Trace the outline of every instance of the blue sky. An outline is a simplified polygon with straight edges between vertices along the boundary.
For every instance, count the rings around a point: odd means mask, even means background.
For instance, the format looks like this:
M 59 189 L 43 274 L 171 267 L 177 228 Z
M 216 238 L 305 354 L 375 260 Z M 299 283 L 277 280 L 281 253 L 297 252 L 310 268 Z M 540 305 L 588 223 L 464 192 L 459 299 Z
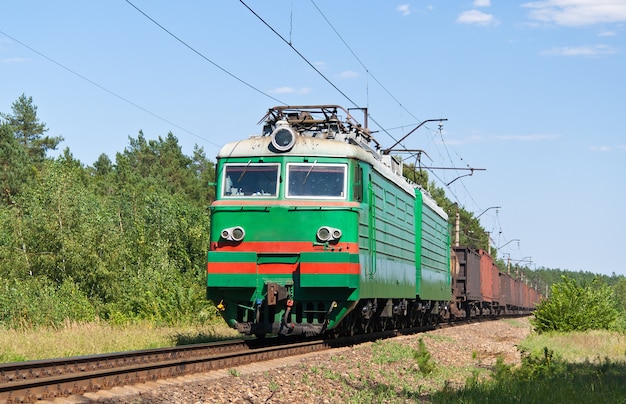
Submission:
M 626 275 L 621 252 L 625 230 L 626 168 L 626 1 L 569 0 L 521 1 L 332 1 L 328 0 L 244 1 L 260 18 L 238 1 L 154 1 L 142 0 L 122 1 L 4 1 L 0 15 L 0 112 L 11 113 L 11 105 L 22 93 L 31 96 L 51 134 L 65 137 L 63 144 L 83 163 L 90 166 L 103 152 L 113 160 L 141 130 L 149 140 L 173 132 L 188 155 L 198 143 L 212 160 L 223 143 L 261 132 L 257 123 L 272 105 L 340 104 L 346 107 L 369 107 L 371 127 L 382 145 L 388 147 L 424 119 L 448 118 L 440 132 L 437 124 L 424 125 L 403 143 L 408 148 L 426 150 L 422 163 L 430 166 L 485 168 L 445 186 L 466 171 L 436 170 L 429 174 L 451 199 L 478 215 L 503 255 L 515 260 L 532 260 L 532 266 Z

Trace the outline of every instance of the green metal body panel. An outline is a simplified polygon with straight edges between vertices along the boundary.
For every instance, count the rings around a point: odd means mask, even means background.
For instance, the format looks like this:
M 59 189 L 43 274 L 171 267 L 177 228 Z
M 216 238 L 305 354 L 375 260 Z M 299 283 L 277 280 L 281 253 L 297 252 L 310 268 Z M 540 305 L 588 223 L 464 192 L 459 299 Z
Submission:
M 417 293 L 421 300 L 449 301 L 451 297 L 450 252 L 450 239 L 447 220 L 441 217 L 425 200 L 426 197 L 419 190 L 416 194 L 415 216 L 422 219 L 415 221 L 416 233 L 416 246 L 415 255 L 416 259 Z
M 414 198 L 402 189 L 387 180 L 368 166 L 364 166 L 364 178 L 368 188 L 359 219 L 359 245 L 362 266 L 360 294 L 361 298 L 374 298 L 378 297 L 393 298 L 405 298 L 414 299 L 416 295 L 415 272 L 414 264 L 415 258 L 414 247 L 415 234 L 413 208 Z

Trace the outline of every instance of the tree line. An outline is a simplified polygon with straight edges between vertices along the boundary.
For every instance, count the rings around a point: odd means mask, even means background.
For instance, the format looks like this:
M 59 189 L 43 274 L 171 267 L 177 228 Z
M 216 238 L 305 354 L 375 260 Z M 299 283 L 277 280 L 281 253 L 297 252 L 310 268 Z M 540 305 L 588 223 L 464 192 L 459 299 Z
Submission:
M 69 319 L 76 321 L 89 321 L 97 318 L 118 322 L 145 320 L 166 323 L 201 320 L 214 314 L 205 297 L 204 285 L 209 228 L 208 206 L 214 194 L 208 183 L 214 176 L 214 165 L 206 157 L 203 149 L 196 146 L 191 157 L 184 155 L 173 133 L 148 141 L 140 131 L 136 138 L 130 137 L 128 147 L 116 154 L 114 162 L 103 153 L 92 166 L 86 166 L 76 159 L 67 147 L 56 160 L 46 156 L 49 150 L 55 150 L 63 139 L 58 136 L 46 136 L 47 127 L 39 118 L 31 97 L 23 95 L 12 105 L 12 113 L 1 113 L 0 141 L 0 324 L 10 327 L 58 325 Z

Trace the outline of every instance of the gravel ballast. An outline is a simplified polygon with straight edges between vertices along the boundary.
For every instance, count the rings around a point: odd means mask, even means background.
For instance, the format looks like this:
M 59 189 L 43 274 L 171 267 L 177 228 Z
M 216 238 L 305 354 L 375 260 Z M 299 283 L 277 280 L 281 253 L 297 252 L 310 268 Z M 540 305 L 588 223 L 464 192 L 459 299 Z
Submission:
M 487 377 L 499 356 L 508 364 L 519 364 L 521 356 L 515 346 L 531 332 L 528 318 L 513 319 L 467 323 L 438 329 L 430 332 L 323 352 L 276 360 L 225 370 L 90 394 L 82 398 L 83 402 L 114 403 L 190 403 L 194 404 L 215 403 L 334 403 L 379 401 L 392 403 L 415 402 L 428 402 L 431 394 L 447 386 L 453 388 L 462 386 L 469 377 Z M 420 338 L 424 343 L 435 367 L 431 374 L 424 375 L 412 354 L 418 348 Z

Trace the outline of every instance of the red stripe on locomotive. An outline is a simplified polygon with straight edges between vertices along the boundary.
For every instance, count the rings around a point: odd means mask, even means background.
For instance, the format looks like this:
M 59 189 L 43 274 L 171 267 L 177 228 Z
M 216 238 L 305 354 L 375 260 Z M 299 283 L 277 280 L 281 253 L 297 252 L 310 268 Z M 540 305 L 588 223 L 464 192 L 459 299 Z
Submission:
M 291 274 L 300 267 L 301 274 L 311 275 L 318 274 L 336 274 L 359 275 L 361 266 L 357 263 L 325 263 L 307 262 L 292 264 L 274 263 L 258 264 L 255 262 L 210 262 L 207 266 L 207 271 L 212 274 Z
M 239 252 L 246 251 L 251 251 L 261 253 L 291 253 L 328 251 L 328 247 L 336 251 L 340 251 L 349 252 L 356 255 L 359 251 L 358 243 L 340 242 L 326 247 L 322 245 L 315 245 L 310 242 L 287 242 L 283 241 L 277 242 L 246 242 L 236 243 L 225 241 L 211 242 L 210 250 L 214 251 L 218 250 L 223 251 L 235 251 Z

